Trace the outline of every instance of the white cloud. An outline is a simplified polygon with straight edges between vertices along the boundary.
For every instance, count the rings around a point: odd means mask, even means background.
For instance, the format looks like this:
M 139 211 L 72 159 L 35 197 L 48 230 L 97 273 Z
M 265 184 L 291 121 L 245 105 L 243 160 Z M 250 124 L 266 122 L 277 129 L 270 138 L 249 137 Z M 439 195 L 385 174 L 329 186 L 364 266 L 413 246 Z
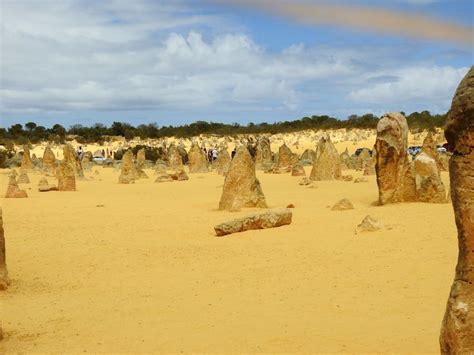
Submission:
M 385 73 L 386 76 L 391 75 L 389 81 L 375 84 L 349 92 L 349 98 L 354 101 L 359 102 L 383 104 L 405 104 L 406 102 L 421 101 L 428 99 L 432 101 L 442 101 L 444 107 L 450 100 L 457 86 L 469 69 L 466 67 L 457 69 L 447 66 L 441 67 L 437 66 L 419 67 L 415 66 L 401 69 L 394 72 Z M 379 75 L 384 75 L 384 73 L 379 73 Z
M 82 1 L 64 0 L 49 3 L 46 7 L 42 1 L 22 1 L 2 3 L 2 37 L 0 63 L 0 112 L 18 114 L 63 112 L 72 114 L 84 111 L 159 111 L 189 113 L 190 120 L 196 119 L 194 112 L 226 112 L 253 111 L 267 114 L 272 111 L 321 113 L 354 112 L 371 106 L 375 112 L 385 103 L 418 100 L 417 107 L 445 110 L 455 86 L 466 70 L 415 63 L 401 63 L 394 58 L 394 50 L 383 48 L 342 48 L 320 47 L 309 48 L 300 43 L 276 52 L 254 42 L 250 35 L 225 30 L 226 22 L 215 16 L 197 15 L 193 9 L 180 2 L 132 1 L 111 0 L 100 2 L 90 2 L 87 8 Z M 219 27 L 218 34 L 210 35 L 209 27 Z

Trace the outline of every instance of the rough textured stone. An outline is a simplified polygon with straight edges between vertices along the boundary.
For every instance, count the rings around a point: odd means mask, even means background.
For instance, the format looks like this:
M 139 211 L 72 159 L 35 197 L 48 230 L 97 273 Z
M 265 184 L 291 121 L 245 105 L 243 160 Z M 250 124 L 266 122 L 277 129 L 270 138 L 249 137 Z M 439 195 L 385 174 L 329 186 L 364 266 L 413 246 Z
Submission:
M 312 164 L 316 153 L 315 152 L 314 150 L 310 149 L 306 149 L 301 156 L 300 159 L 301 162 L 307 162 Z
M 339 179 L 342 174 L 340 157 L 335 147 L 329 138 L 323 138 L 319 141 L 316 152 L 316 157 L 314 161 L 312 170 L 310 175 L 310 179 L 318 181 L 324 180 L 328 180 Z
M 256 168 L 259 169 L 264 169 L 265 166 L 269 166 L 273 165 L 273 160 L 270 142 L 268 138 L 264 137 L 263 137 L 257 140 L 256 155 L 255 159 L 256 163 Z
M 28 146 L 25 145 L 23 150 L 23 154 L 20 169 L 22 171 L 28 171 L 33 169 L 33 164 Z
M 358 226 L 357 226 L 356 230 L 356 234 L 367 232 L 372 232 L 378 230 L 379 230 L 384 226 L 379 221 L 369 215 L 368 214 Z
M 230 167 L 231 163 L 231 157 L 226 148 L 222 147 L 223 148 L 219 149 L 217 163 L 217 172 L 220 174 L 226 175 Z
M 63 161 L 65 160 L 70 164 L 74 171 L 76 177 L 80 178 L 84 178 L 84 174 L 81 161 L 78 156 L 76 152 L 72 146 L 68 144 L 66 144 L 63 149 L 63 154 L 64 156 Z
M 446 203 L 446 191 L 441 179 L 437 166 L 436 161 L 423 151 L 422 153 L 418 154 L 414 162 L 415 166 L 415 174 L 417 201 L 435 203 Z
M 413 165 L 409 162 L 407 150 L 408 140 L 408 127 L 406 119 L 401 113 L 388 113 L 378 122 L 377 129 L 377 135 L 375 147 L 376 151 L 376 166 L 377 182 L 379 190 L 379 204 L 383 204 L 407 201 L 416 201 L 416 186 Z
M 275 167 L 274 168 L 275 172 L 278 173 L 287 172 L 291 171 L 291 168 L 293 165 L 297 160 L 297 156 L 293 154 L 289 147 L 285 144 L 283 144 L 279 149 L 278 155 L 278 159 Z
M 309 179 L 306 177 L 304 177 L 299 183 L 299 185 L 306 186 L 313 184 L 313 182 Z
M 20 184 L 29 184 L 30 182 L 30 180 L 28 174 L 23 169 L 20 174 L 17 182 Z
M 136 158 L 137 164 L 137 169 L 140 170 L 144 168 L 145 167 L 146 157 L 145 152 L 145 148 L 142 148 L 138 150 L 137 155 L 137 160 Z
M 8 272 L 6 262 L 6 255 L 5 240 L 3 224 L 3 219 L 2 210 L 0 206 L 0 290 L 4 290 L 8 288 L 9 282 Z
M 10 174 L 9 178 L 9 182 L 6 193 L 5 198 L 27 198 L 28 196 L 26 192 L 27 191 L 21 190 L 18 186 L 18 184 L 16 178 L 17 175 L 15 171 L 14 171 Z
M 337 202 L 337 203 L 330 209 L 334 211 L 338 211 L 349 210 L 354 209 L 354 207 L 350 200 L 349 200 L 345 198 Z
M 245 146 L 240 146 L 237 151 L 232 162 L 224 182 L 223 190 L 219 205 L 220 210 L 238 211 L 243 207 L 257 207 L 266 208 L 265 196 L 262 191 L 260 183 L 256 177 L 255 168 L 255 164 L 248 150 Z
M 172 182 L 174 181 L 170 174 L 164 173 L 166 174 L 162 174 L 158 175 L 154 182 L 157 183 Z
M 220 224 L 214 227 L 217 236 L 223 236 L 244 231 L 262 229 L 273 228 L 291 224 L 292 220 L 292 213 L 290 209 L 276 209 L 272 210 L 269 210 L 265 212 L 253 214 L 242 218 L 235 219 L 231 221 Z
M 306 176 L 306 173 L 303 166 L 301 164 L 297 163 L 298 164 L 294 164 L 291 171 L 291 175 L 294 176 Z
M 170 174 L 171 178 L 175 181 L 185 181 L 190 179 L 184 170 L 185 169 L 180 169 L 182 170 L 178 170 Z
M 188 154 L 189 162 L 189 173 L 205 173 L 209 172 L 207 157 L 203 151 L 200 147 L 198 143 L 193 142 Z
M 139 178 L 133 159 L 133 155 L 132 151 L 128 150 L 123 154 L 122 159 L 121 173 L 119 177 L 119 184 L 128 184 L 135 183 L 135 180 Z
M 69 145 L 65 145 L 63 151 L 64 157 L 59 166 L 57 170 L 58 184 L 58 191 L 76 191 L 76 171 L 78 167 L 76 162 L 77 158 L 73 148 Z M 81 169 L 82 172 L 82 166 Z
M 54 176 L 56 175 L 56 158 L 50 146 L 46 146 L 43 156 L 42 162 L 42 166 L 44 171 L 47 175 Z
M 369 180 L 365 177 L 359 177 L 361 178 L 356 178 L 354 181 L 354 183 L 367 183 L 368 181 Z
M 449 167 L 450 176 L 451 196 L 458 231 L 459 253 L 455 276 L 447 304 L 446 312 L 443 320 L 440 338 L 441 353 L 446 354 L 465 354 L 474 353 L 474 66 L 469 71 L 458 87 L 449 112 L 445 134 L 452 155 Z
M 168 150 L 168 154 L 167 156 L 170 169 L 182 169 L 183 165 L 183 161 L 181 155 L 178 150 L 178 149 L 175 144 L 171 144 Z
M 45 177 L 41 178 L 38 184 L 38 189 L 40 192 L 57 191 L 58 189 L 54 185 L 50 185 Z

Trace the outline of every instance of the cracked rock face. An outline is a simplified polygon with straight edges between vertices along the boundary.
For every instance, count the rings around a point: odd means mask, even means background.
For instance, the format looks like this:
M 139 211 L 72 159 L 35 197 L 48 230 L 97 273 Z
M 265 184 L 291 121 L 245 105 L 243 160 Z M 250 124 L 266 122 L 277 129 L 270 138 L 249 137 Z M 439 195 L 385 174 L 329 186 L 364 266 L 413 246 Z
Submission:
M 449 297 L 440 335 L 440 345 L 442 353 L 451 354 L 466 354 L 474 352 L 474 66 L 469 71 L 458 87 L 449 112 L 445 135 L 452 155 L 449 165 L 451 188 L 451 198 L 455 214 L 455 219 L 458 231 L 459 253 L 455 276 Z

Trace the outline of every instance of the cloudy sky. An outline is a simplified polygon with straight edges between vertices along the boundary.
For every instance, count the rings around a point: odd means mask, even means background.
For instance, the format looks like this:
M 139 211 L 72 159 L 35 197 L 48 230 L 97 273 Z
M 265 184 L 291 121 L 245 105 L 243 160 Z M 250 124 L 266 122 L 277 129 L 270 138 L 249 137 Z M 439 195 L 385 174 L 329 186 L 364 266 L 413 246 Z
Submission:
M 447 111 L 456 86 L 468 69 L 474 63 L 472 33 L 474 4 L 473 0 L 392 0 L 338 1 L 342 15 L 315 6 L 314 13 L 316 20 L 298 17 L 284 9 L 267 8 L 268 1 L 256 7 L 242 6 L 229 1 L 155 0 L 0 0 L 0 127 L 32 120 L 47 127 L 54 123 L 91 125 L 97 122 L 108 124 L 117 120 L 134 124 L 155 122 L 161 125 L 174 125 L 201 120 L 242 123 L 294 119 L 313 114 L 328 114 L 343 119 L 352 114 L 429 110 L 437 113 Z M 364 14 L 359 20 L 357 5 L 364 5 Z M 456 31 L 464 32 L 464 40 L 457 39 Z M 316 2 L 307 0 L 303 6 L 313 6 Z

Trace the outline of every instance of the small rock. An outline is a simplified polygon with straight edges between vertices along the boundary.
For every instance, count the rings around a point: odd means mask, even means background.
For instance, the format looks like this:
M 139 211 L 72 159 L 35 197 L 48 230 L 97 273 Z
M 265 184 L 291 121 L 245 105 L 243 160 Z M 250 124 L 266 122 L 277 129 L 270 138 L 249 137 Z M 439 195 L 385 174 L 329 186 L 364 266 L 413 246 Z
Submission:
M 345 198 L 339 201 L 333 206 L 332 206 L 331 210 L 336 211 L 349 210 L 354 209 L 354 207 L 350 200 L 349 200 Z
M 369 215 L 367 215 L 363 220 L 357 227 L 355 232 L 357 233 L 355 234 L 366 232 L 370 232 L 374 231 L 379 230 L 383 227 L 383 224 Z

